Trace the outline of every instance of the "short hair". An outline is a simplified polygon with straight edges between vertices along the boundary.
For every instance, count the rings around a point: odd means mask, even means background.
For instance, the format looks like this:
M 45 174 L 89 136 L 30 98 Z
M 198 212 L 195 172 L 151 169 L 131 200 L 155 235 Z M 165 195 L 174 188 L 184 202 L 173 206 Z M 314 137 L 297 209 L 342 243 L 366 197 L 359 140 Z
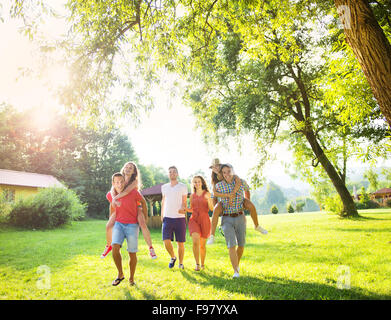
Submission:
M 170 166 L 168 169 L 168 170 L 173 169 L 175 169 L 178 174 L 178 170 L 176 166 Z
M 114 182 L 114 178 L 117 177 L 122 177 L 124 179 L 126 178 L 119 172 L 117 172 L 113 174 L 112 177 L 112 182 Z

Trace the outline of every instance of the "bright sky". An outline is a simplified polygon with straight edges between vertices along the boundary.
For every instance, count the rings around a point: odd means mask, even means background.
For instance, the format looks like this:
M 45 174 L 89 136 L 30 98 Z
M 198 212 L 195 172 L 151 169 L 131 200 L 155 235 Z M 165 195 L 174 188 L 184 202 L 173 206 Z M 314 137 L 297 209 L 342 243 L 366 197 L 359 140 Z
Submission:
M 232 164 L 237 174 L 250 181 L 249 170 L 257 164 L 257 157 L 251 138 L 245 139 L 242 148 L 242 154 L 239 153 L 237 145 L 233 143 L 229 150 L 209 148 L 203 143 L 200 130 L 195 128 L 195 120 L 191 113 L 190 108 L 183 106 L 179 98 L 172 103 L 172 108 L 168 107 L 167 94 L 163 91 L 155 93 L 162 103 L 148 116 L 144 118 L 140 126 L 124 128 L 130 139 L 142 164 L 147 165 L 152 164 L 166 169 L 171 165 L 177 165 L 180 176 L 187 177 L 197 171 L 201 170 L 209 177 L 210 172 L 209 167 L 213 158 L 219 158 L 221 162 L 228 162 Z M 53 94 L 48 91 L 48 82 L 55 86 L 66 80 L 67 72 L 60 67 L 54 67 L 45 71 L 43 80 L 31 75 L 21 77 L 21 70 L 28 68 L 36 69 L 42 67 L 39 54 L 33 44 L 25 37 L 18 32 L 18 22 L 5 17 L 4 23 L 0 23 L 0 36 L 2 40 L 0 44 L 0 102 L 7 102 L 20 109 L 39 105 L 43 108 L 55 108 L 59 106 L 58 102 Z M 294 186 L 296 183 L 288 179 L 280 162 L 276 162 L 268 165 L 265 171 L 268 177 L 278 184 L 285 186 Z M 64 30 L 58 22 L 50 21 L 45 29 L 48 37 L 55 37 Z M 277 147 L 281 159 L 289 159 L 290 155 L 284 147 Z M 42 119 L 43 126 L 46 119 Z M 40 118 L 44 117 L 40 113 Z

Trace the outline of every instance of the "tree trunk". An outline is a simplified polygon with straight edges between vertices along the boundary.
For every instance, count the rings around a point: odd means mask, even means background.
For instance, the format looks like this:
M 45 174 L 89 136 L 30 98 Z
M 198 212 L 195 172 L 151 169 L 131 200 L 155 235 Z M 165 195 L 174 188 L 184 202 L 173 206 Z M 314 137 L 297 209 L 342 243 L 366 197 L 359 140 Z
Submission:
M 358 217 L 359 215 L 352 197 L 346 186 L 344 179 L 340 176 L 335 168 L 324 153 L 315 136 L 313 132 L 310 130 L 305 133 L 305 135 L 314 153 L 326 172 L 333 184 L 342 201 L 343 205 L 343 211 L 339 214 L 344 217 Z
M 379 25 L 367 0 L 334 0 L 339 15 L 343 25 L 347 43 L 350 45 L 356 57 L 359 62 L 381 110 L 391 128 L 391 46 L 382 29 Z

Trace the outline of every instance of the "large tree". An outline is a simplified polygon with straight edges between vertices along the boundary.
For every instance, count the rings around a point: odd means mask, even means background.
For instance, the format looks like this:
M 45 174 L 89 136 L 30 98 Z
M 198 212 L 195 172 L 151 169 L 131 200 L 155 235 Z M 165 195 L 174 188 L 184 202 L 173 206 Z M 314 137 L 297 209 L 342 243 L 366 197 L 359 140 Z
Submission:
M 348 0 L 334 0 L 339 15 L 343 24 L 346 40 L 351 47 L 372 89 L 374 95 L 377 100 L 381 110 L 388 122 L 391 127 L 391 45 L 384 32 L 378 22 L 370 5 L 370 2 L 375 2 L 382 9 L 385 21 L 390 24 L 391 5 L 389 1 Z
M 130 47 L 139 53 L 136 59 L 138 71 L 154 80 L 153 65 L 181 73 L 197 88 L 187 96 L 200 120 L 210 121 L 205 130 L 220 131 L 224 129 L 235 134 L 242 130 L 250 130 L 259 141 L 270 143 L 274 142 L 281 124 L 287 121 L 295 134 L 301 135 L 309 145 L 314 155 L 314 161 L 321 164 L 344 203 L 344 214 L 357 215 L 351 196 L 345 186 L 344 179 L 326 155 L 319 133 L 336 121 L 335 115 L 324 112 L 330 107 L 322 103 L 322 93 L 316 82 L 326 69 L 312 57 L 320 57 L 314 41 L 318 36 L 314 31 L 315 17 L 323 7 L 316 8 L 313 1 L 186 1 L 91 1 L 69 0 L 68 5 L 72 13 L 73 30 L 77 32 L 72 38 L 79 41 L 71 48 L 75 53 L 73 61 L 75 80 L 64 96 L 64 101 L 79 113 L 85 110 L 91 113 L 100 114 L 108 104 L 106 99 L 114 85 L 119 83 L 133 88 L 135 83 L 123 81 L 122 72 L 116 67 L 116 59 L 121 58 L 127 69 L 126 58 L 132 57 L 123 49 Z M 128 102 L 122 105 L 122 110 L 134 112 L 138 104 Z

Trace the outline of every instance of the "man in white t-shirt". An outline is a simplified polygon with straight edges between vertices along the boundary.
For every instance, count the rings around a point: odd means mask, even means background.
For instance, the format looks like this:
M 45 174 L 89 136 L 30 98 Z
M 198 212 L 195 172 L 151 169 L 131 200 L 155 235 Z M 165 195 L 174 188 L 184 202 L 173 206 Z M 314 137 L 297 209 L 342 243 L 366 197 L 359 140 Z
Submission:
M 175 255 L 172 243 L 174 234 L 177 242 L 179 262 L 179 268 L 184 269 L 183 263 L 184 253 L 184 245 L 186 238 L 186 218 L 185 218 L 187 203 L 187 195 L 188 193 L 187 186 L 177 180 L 178 176 L 177 167 L 173 166 L 169 168 L 168 174 L 170 181 L 169 183 L 165 184 L 161 187 L 162 193 L 162 200 L 161 215 L 163 224 L 162 227 L 162 236 L 166 250 L 171 255 L 171 260 L 169 264 L 169 268 L 173 268 L 177 259 Z

